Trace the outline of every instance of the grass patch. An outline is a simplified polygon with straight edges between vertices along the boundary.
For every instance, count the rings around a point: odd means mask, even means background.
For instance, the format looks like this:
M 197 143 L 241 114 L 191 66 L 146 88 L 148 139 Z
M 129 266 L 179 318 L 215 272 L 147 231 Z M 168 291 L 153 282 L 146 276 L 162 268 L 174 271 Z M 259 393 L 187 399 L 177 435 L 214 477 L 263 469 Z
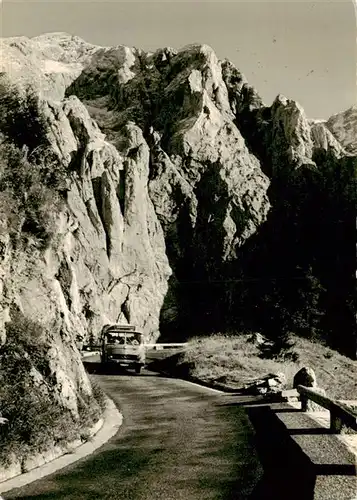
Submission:
M 357 399 L 357 362 L 352 360 L 321 344 L 297 337 L 292 337 L 294 344 L 293 351 L 297 356 L 297 361 L 261 358 L 261 351 L 257 345 L 248 341 L 249 335 L 242 334 L 235 336 L 219 334 L 194 338 L 189 341 L 186 350 L 160 362 L 162 369 L 182 378 L 193 377 L 207 383 L 214 383 L 237 389 L 242 387 L 246 383 L 254 379 L 265 376 L 270 373 L 281 372 L 285 374 L 287 382 L 287 388 L 292 388 L 293 378 L 296 372 L 303 366 L 311 366 L 316 373 L 318 385 L 324 388 L 329 396 L 344 399 Z

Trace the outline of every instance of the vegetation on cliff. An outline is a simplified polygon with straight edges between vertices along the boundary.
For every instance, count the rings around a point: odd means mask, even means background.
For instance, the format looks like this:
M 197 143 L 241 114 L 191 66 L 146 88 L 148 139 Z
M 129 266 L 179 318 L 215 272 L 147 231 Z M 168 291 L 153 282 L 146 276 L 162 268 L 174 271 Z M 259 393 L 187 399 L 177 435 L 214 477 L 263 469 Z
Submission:
M 5 327 L 0 348 L 0 415 L 8 421 L 0 427 L 0 466 L 8 466 L 14 463 L 22 463 L 34 454 L 44 452 L 78 439 L 85 440 L 90 427 L 99 420 L 103 407 L 103 398 L 98 388 L 91 392 L 78 390 L 75 405 L 70 408 L 61 395 L 61 389 L 67 390 L 65 380 L 56 368 L 54 359 L 61 351 L 61 345 L 66 350 L 71 347 L 71 340 L 65 338 L 65 331 L 58 322 L 51 322 L 50 315 L 42 321 L 33 320 L 23 313 L 18 293 L 31 280 L 39 277 L 37 266 L 44 259 L 45 251 L 59 242 L 55 222 L 64 208 L 66 187 L 70 175 L 53 154 L 46 139 L 47 125 L 41 114 L 39 97 L 30 92 L 22 96 L 15 88 L 2 85 L 0 89 L 1 102 L 0 121 L 0 191 L 1 247 L 1 301 L 2 311 L 6 310 Z M 33 293 L 38 293 L 35 287 Z
M 240 318 L 254 329 L 258 329 L 272 338 L 277 338 L 293 332 L 306 338 L 326 342 L 332 347 L 351 357 L 356 357 L 356 312 L 357 308 L 355 270 L 355 208 L 357 204 L 357 157 L 334 158 L 322 153 L 317 159 L 318 169 L 293 172 L 273 178 L 270 193 L 273 207 L 269 220 L 243 248 L 242 274 L 254 278 L 251 282 L 244 282 L 237 287 L 242 309 L 236 318 Z
M 0 89 L 1 103 L 0 116 L 0 212 L 2 221 L 7 223 L 7 229 L 16 250 L 23 250 L 26 243 L 31 242 L 41 249 L 45 249 L 54 235 L 53 230 L 54 219 L 64 206 L 63 191 L 68 180 L 68 173 L 52 153 L 46 138 L 47 126 L 39 108 L 40 104 L 39 98 L 33 92 L 29 91 L 22 96 L 17 89 L 7 85 L 1 84 Z
M 0 415 L 9 421 L 1 427 L 0 437 L 0 466 L 10 465 L 14 458 L 21 462 L 35 454 L 48 451 L 53 448 L 78 439 L 83 441 L 87 440 L 88 430 L 99 420 L 103 409 L 104 400 L 100 389 L 96 386 L 93 398 L 83 394 L 78 397 L 78 415 L 63 406 L 53 387 L 57 382 L 52 371 L 48 351 L 52 348 L 49 339 L 54 334 L 46 331 L 42 325 L 26 318 L 18 311 L 12 311 L 11 320 L 7 327 L 7 342 L 0 349 Z

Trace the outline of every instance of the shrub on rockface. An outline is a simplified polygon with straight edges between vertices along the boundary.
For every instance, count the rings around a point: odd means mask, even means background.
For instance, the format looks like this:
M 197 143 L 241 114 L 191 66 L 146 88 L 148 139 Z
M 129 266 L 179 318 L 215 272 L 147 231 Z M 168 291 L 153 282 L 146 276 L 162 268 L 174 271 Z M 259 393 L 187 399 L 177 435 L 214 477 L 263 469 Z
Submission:
M 15 145 L 20 148 L 26 144 L 31 152 L 40 145 L 46 143 L 46 123 L 40 112 L 40 100 L 38 95 L 32 91 L 30 87 L 21 92 L 20 90 L 0 78 L 0 131 L 6 138 L 10 138 Z
M 2 427 L 0 435 L 0 465 L 6 465 L 12 455 L 21 460 L 32 454 L 41 452 L 47 449 L 82 437 L 83 428 L 87 429 L 97 421 L 100 417 L 103 406 L 103 397 L 99 388 L 94 392 L 92 398 L 84 397 L 78 393 L 78 417 L 74 415 L 67 409 L 61 406 L 55 396 L 54 389 L 56 382 L 51 372 L 47 356 L 50 345 L 48 341 L 48 333 L 42 325 L 25 317 L 18 311 L 12 311 L 12 322 L 7 324 L 7 341 L 0 349 L 0 415 L 8 419 L 8 424 Z
M 30 235 L 34 237 L 41 249 L 47 247 L 53 235 L 53 224 L 56 217 L 63 207 L 63 191 L 66 181 L 66 172 L 44 151 L 43 157 L 39 159 L 32 158 L 27 145 L 20 148 L 13 143 L 4 140 L 0 144 L 0 214 L 2 219 L 7 221 L 8 231 L 14 242 L 18 244 L 25 241 Z
M 0 465 L 5 465 L 15 458 L 21 462 L 29 456 L 76 439 L 86 440 L 90 428 L 102 415 L 104 397 L 98 388 L 92 397 L 77 388 L 77 412 L 69 410 L 62 402 L 56 375 L 50 365 L 50 351 L 55 346 L 67 353 L 70 346 L 62 345 L 63 340 L 58 332 L 46 328 L 41 324 L 27 318 L 11 303 L 17 295 L 17 287 L 31 278 L 32 274 L 37 272 L 33 264 L 42 258 L 43 251 L 50 246 L 56 247 L 56 228 L 59 214 L 65 207 L 65 199 L 71 175 L 52 151 L 47 139 L 47 126 L 42 109 L 42 104 L 38 97 L 30 92 L 22 94 L 10 87 L 4 86 L 0 76 L 0 210 L 1 230 L 10 236 L 10 243 L 6 239 L 4 246 L 7 255 L 10 272 L 3 277 L 3 292 L 5 301 L 10 305 L 10 321 L 6 325 L 6 342 L 0 348 L 0 415 L 9 420 L 0 430 Z
M 59 191 L 65 190 L 68 173 L 58 160 L 56 155 L 51 148 L 48 138 L 48 125 L 43 108 L 43 103 L 38 95 L 30 87 L 22 91 L 17 88 L 6 83 L 0 78 L 0 129 L 1 161 L 0 170 L 2 181 L 2 185 L 11 188 L 15 186 L 22 193 L 39 182 L 48 188 Z

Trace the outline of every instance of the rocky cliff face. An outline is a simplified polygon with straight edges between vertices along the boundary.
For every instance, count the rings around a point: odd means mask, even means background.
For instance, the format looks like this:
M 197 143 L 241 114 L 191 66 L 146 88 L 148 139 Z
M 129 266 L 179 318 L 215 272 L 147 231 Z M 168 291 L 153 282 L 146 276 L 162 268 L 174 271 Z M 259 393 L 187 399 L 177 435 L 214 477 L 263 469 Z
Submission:
M 61 33 L 32 39 L 8 39 L 3 42 L 3 69 L 10 83 L 21 89 L 27 86 L 41 96 L 40 114 L 46 123 L 46 139 L 63 167 L 71 172 L 65 208 L 58 216 L 56 233 L 60 235 L 61 243 L 48 249 L 43 257 L 47 274 L 58 294 L 66 327 L 80 335 L 96 334 L 104 323 L 114 321 L 130 321 L 143 328 L 147 336 L 158 338 L 159 314 L 167 291 L 171 268 L 187 265 L 185 253 L 191 247 L 193 261 L 212 271 L 226 261 L 236 258 L 238 249 L 266 217 L 270 206 L 265 192 L 269 184 L 256 157 L 250 154 L 238 129 L 235 125 L 221 66 L 212 49 L 206 46 L 191 46 L 178 52 L 168 49 L 149 54 L 122 46 L 111 48 L 94 47 L 76 38 Z M 27 313 L 34 309 L 30 301 Z
M 29 146 L 29 155 L 43 146 L 54 165 L 66 174 L 65 185 L 56 191 L 62 203 L 53 207 L 50 238 L 45 247 L 37 249 L 28 244 L 17 251 L 4 222 L 2 230 L 1 303 L 1 339 L 6 344 L 5 322 L 9 323 L 15 306 L 27 317 L 35 319 L 57 333 L 50 336 L 52 367 L 64 404 L 74 409 L 77 390 L 91 393 L 73 338 L 96 336 L 104 323 L 111 322 L 136 323 L 150 339 L 158 339 L 160 323 L 168 329 L 179 323 L 181 334 L 188 324 L 213 319 L 213 310 L 217 326 L 223 319 L 219 307 L 228 300 L 232 303 L 231 289 L 215 287 L 214 283 L 224 283 L 230 277 L 240 277 L 248 243 L 267 225 L 278 195 L 275 180 L 282 172 L 294 176 L 303 171 L 320 171 L 317 155 L 325 152 L 337 159 L 345 154 L 342 146 L 324 125 L 310 123 L 298 103 L 279 95 L 271 107 L 266 107 L 241 73 L 228 61 L 219 61 L 211 48 L 205 45 L 190 45 L 178 51 L 168 48 L 150 53 L 127 47 L 96 47 L 68 34 L 57 33 L 29 39 L 22 37 L 3 40 L 1 61 L 2 99 L 15 92 L 22 106 L 32 96 L 37 96 L 36 119 L 42 123 L 42 134 L 20 137 L 14 128 L 3 131 L 5 139 Z
M 321 121 L 309 120 L 299 104 L 282 96 L 278 96 L 271 107 L 264 106 L 255 92 L 249 88 L 239 72 L 228 63 L 229 73 L 228 87 L 233 100 L 237 123 L 250 150 L 260 161 L 262 169 L 269 177 L 271 182 L 267 193 L 272 206 L 267 220 L 243 247 L 239 268 L 244 285 L 233 285 L 233 296 L 241 296 L 241 311 L 237 312 L 237 307 L 229 308 L 233 316 L 246 317 L 250 328 L 266 329 L 268 335 L 275 337 L 291 331 L 313 338 L 323 338 L 336 348 L 351 356 L 356 357 L 356 338 L 355 315 L 356 306 L 355 285 L 355 216 L 357 172 L 357 159 L 350 141 L 351 136 L 331 132 L 332 127 Z
M 350 108 L 344 112 L 335 114 L 328 119 L 326 123 L 327 127 L 345 148 L 349 153 L 356 155 L 357 153 L 357 105 L 355 105 Z

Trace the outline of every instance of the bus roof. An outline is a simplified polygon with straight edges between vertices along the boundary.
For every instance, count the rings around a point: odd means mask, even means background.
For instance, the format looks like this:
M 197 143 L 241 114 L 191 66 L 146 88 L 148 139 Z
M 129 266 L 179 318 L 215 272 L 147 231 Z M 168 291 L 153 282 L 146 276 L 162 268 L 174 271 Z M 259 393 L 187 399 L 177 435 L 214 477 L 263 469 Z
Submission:
M 143 335 L 143 333 L 137 330 L 135 326 L 133 325 L 127 325 L 114 324 L 110 325 L 105 325 L 102 330 L 102 334 L 109 333 L 115 333 L 113 332 L 120 333 L 135 333 L 139 335 Z

